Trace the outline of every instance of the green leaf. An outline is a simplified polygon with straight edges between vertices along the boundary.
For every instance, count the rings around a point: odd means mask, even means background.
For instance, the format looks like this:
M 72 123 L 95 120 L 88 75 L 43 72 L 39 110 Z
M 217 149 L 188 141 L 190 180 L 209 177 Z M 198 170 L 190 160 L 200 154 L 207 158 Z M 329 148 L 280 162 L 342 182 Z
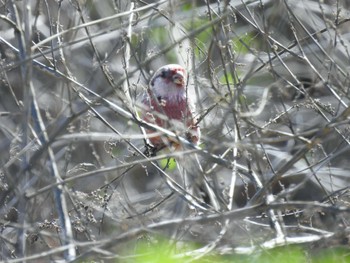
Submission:
M 160 160 L 159 164 L 161 168 L 161 169 L 169 171 L 173 171 L 176 167 L 176 160 L 173 158 L 165 158 L 161 160 Z
M 192 8 L 192 3 L 191 2 L 187 2 L 189 3 L 185 3 L 182 7 L 182 10 L 185 11 L 190 11 Z

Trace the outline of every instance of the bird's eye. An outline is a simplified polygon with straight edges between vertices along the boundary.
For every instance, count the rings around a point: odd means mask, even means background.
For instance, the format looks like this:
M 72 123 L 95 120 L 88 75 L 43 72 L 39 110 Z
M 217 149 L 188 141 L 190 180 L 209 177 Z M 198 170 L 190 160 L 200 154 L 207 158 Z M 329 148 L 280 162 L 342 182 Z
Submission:
M 162 78 L 166 78 L 167 74 L 168 73 L 164 70 L 162 70 L 160 74 L 161 79 Z

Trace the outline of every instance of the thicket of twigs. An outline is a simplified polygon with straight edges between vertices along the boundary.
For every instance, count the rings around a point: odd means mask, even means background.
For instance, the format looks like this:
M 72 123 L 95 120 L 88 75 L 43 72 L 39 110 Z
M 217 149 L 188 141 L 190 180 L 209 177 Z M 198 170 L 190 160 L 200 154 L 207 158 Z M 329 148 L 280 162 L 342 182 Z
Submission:
M 14 262 L 63 259 L 70 261 L 91 259 L 96 260 L 134 261 L 147 251 L 139 247 L 160 247 L 179 261 L 199 259 L 208 255 L 251 253 L 292 244 L 299 244 L 312 249 L 348 245 L 349 227 L 350 138 L 349 133 L 350 6 L 347 0 L 333 0 L 169 1 L 105 1 L 1 0 L 0 5 L 0 139 L 0 227 L 0 259 Z M 141 127 L 148 127 L 139 118 L 139 98 L 146 89 L 151 73 L 161 66 L 170 63 L 182 64 L 189 72 L 188 92 L 195 102 L 202 133 L 201 143 L 198 148 L 185 143 L 181 150 L 166 149 L 155 156 L 148 156 Z M 179 140 L 171 130 L 165 135 Z

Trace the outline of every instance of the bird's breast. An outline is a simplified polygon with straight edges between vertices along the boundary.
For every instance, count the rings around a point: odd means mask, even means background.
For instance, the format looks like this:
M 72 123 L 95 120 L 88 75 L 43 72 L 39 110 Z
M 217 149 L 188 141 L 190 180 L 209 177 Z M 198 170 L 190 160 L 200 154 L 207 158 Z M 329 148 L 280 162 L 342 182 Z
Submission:
M 189 115 L 188 99 L 185 97 L 179 97 L 173 98 L 161 97 L 158 102 L 152 102 L 152 105 L 153 109 L 160 113 L 164 113 L 169 119 L 175 119 L 180 120 Z

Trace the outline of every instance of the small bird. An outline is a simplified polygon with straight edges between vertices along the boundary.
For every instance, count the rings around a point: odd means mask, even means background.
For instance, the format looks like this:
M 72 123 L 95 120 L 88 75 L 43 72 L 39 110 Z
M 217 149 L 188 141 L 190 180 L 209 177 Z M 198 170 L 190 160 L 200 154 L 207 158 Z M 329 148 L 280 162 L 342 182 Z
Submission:
M 200 128 L 195 113 L 194 107 L 186 89 L 188 77 L 186 70 L 182 66 L 175 64 L 169 64 L 158 69 L 150 81 L 148 90 L 143 96 L 141 118 L 148 122 L 169 130 L 180 136 L 184 137 L 193 144 L 198 145 L 200 138 Z M 177 156 L 176 162 L 182 172 L 176 178 L 175 173 L 171 176 L 188 192 L 182 196 L 192 205 L 204 209 L 209 206 L 203 201 L 207 198 L 215 210 L 220 210 L 220 205 L 212 188 L 199 172 L 196 163 L 194 155 Z M 152 145 L 151 154 L 155 154 L 164 148 L 171 147 L 176 150 L 180 148 L 180 143 L 174 138 L 170 138 L 164 135 L 160 135 L 155 131 L 146 129 L 146 132 Z M 183 203 L 180 201 L 174 211 L 180 211 Z
M 142 100 L 143 110 L 142 108 L 141 118 L 150 123 L 155 124 L 163 128 L 168 129 L 181 136 L 183 136 L 188 140 L 194 144 L 198 144 L 200 137 L 200 128 L 199 128 L 192 103 L 188 96 L 186 88 L 187 82 L 187 72 L 182 66 L 175 64 L 170 64 L 162 67 L 157 70 L 151 80 L 149 85 L 149 89 L 145 93 Z M 163 136 L 150 136 L 156 132 L 151 130 L 146 130 L 146 134 L 150 135 L 149 140 L 153 147 L 153 152 L 157 152 L 157 151 L 170 146 L 175 146 L 176 148 L 180 145 L 176 140 Z

